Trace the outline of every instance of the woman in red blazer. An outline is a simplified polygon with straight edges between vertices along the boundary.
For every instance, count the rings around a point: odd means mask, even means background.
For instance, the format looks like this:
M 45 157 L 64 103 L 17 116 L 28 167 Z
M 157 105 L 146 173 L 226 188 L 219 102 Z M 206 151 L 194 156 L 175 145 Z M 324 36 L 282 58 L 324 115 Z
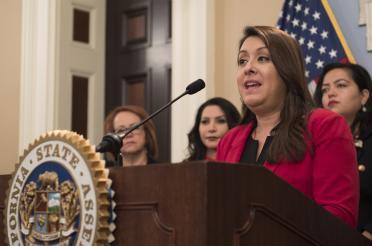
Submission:
M 359 191 L 359 184 L 355 150 L 353 145 L 351 132 L 344 118 L 335 113 L 321 109 L 314 109 L 311 96 L 307 89 L 303 59 L 300 48 L 295 40 L 283 31 L 272 27 L 257 26 L 245 28 L 244 37 L 240 41 L 238 57 L 237 83 L 241 99 L 245 106 L 242 123 L 228 132 L 220 142 L 217 149 L 217 160 L 225 161 L 234 163 L 238 162 L 262 165 L 306 195 L 332 214 L 351 226 L 355 226 L 358 211 Z

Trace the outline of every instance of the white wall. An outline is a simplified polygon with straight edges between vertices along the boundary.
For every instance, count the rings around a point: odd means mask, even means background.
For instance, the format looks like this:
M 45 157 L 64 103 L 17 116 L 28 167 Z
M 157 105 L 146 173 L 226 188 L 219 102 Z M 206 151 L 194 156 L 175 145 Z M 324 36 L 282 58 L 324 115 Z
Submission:
M 284 0 L 257 1 L 259 0 L 230 0 L 228 1 L 216 1 L 216 19 L 215 48 L 213 56 L 209 57 L 211 61 L 213 58 L 216 64 L 215 67 L 215 92 L 216 96 L 221 96 L 225 97 L 234 103 L 240 110 L 240 101 L 235 80 L 235 75 L 237 67 L 237 61 L 238 43 L 242 35 L 244 27 L 248 25 L 264 25 L 275 26 Z M 270 7 L 267 6 L 269 2 Z
M 355 58 L 356 62 L 368 69 L 369 72 L 372 76 L 372 52 L 367 53 L 366 32 L 366 26 L 358 26 L 359 18 L 359 1 L 341 0 L 328 0 L 331 7 L 341 28 L 347 42 Z
M 21 0 L 0 0 L 0 30 L 1 34 L 0 51 L 0 110 L 1 114 L 0 139 L 0 149 L 1 156 L 0 163 L 0 174 L 11 173 L 14 169 L 14 165 L 18 160 L 18 145 L 19 105 L 20 69 L 20 46 L 21 41 L 20 37 L 21 31 Z

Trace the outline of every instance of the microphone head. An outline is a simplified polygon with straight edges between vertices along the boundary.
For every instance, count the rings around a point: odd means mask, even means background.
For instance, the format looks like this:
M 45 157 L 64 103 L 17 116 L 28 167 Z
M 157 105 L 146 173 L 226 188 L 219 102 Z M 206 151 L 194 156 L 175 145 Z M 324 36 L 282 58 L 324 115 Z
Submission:
M 205 87 L 205 83 L 202 79 L 198 79 L 187 86 L 186 89 L 187 94 L 192 95 L 190 94 L 195 94 L 197 92 L 201 90 Z
M 112 133 L 108 133 L 108 134 L 104 136 L 101 142 L 96 147 L 96 152 L 104 153 L 105 152 L 111 152 L 115 154 L 115 155 L 119 153 L 122 146 L 122 137 L 117 134 Z

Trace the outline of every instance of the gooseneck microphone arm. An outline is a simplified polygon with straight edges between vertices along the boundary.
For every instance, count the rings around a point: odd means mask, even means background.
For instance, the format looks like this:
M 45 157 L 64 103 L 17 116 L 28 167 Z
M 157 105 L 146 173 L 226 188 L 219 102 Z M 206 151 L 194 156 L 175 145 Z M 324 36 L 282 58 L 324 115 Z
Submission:
M 198 79 L 187 86 L 185 92 L 180 95 L 176 98 L 172 100 L 152 114 L 145 119 L 126 130 L 118 133 L 109 133 L 105 135 L 102 139 L 101 143 L 98 144 L 96 148 L 96 152 L 100 152 L 102 153 L 107 152 L 111 152 L 115 154 L 119 153 L 120 149 L 122 145 L 122 140 L 129 134 L 136 129 L 141 126 L 154 117 L 167 108 L 172 104 L 187 94 L 194 94 L 204 88 L 205 84 L 203 80 Z
M 178 100 L 182 97 L 188 93 L 186 92 L 185 92 L 179 96 L 171 101 L 169 102 L 161 108 L 159 109 L 148 117 L 142 121 L 134 125 L 128 129 L 124 131 L 118 133 L 121 139 L 123 139 L 133 131 L 143 125 L 148 121 L 170 106 L 172 104 Z

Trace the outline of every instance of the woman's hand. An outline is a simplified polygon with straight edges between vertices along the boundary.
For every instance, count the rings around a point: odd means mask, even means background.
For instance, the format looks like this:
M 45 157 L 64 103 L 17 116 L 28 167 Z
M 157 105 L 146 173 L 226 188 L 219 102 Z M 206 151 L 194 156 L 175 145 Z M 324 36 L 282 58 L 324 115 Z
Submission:
M 362 235 L 366 237 L 368 239 L 372 241 L 372 233 L 369 232 L 365 230 L 365 231 L 362 232 Z

